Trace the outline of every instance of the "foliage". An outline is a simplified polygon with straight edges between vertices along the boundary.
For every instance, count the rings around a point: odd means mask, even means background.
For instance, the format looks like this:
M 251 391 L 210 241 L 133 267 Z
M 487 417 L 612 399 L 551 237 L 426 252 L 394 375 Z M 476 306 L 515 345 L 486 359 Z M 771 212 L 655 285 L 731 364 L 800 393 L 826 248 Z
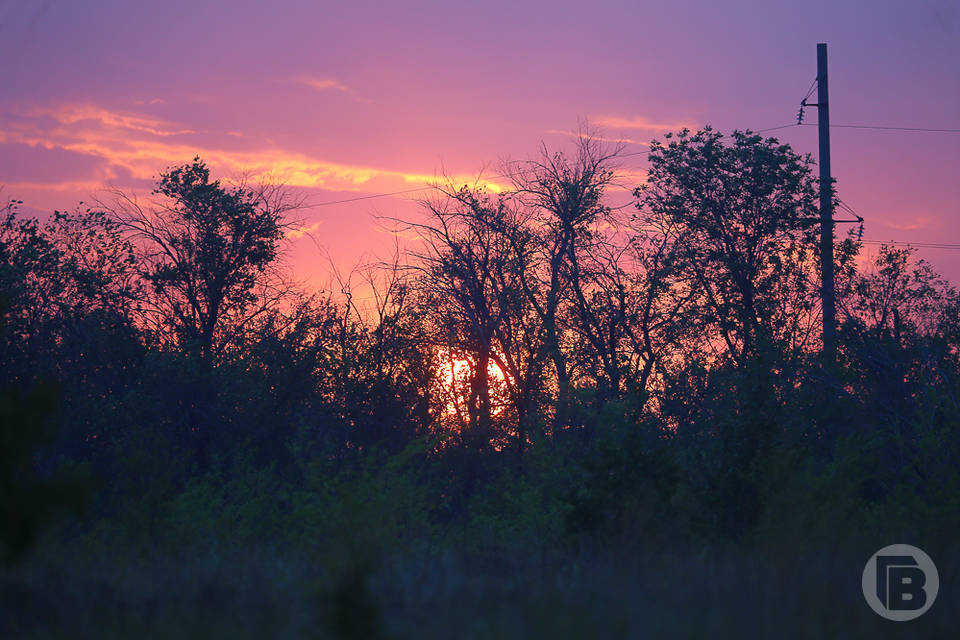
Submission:
M 278 303 L 283 289 L 269 271 L 277 255 L 285 227 L 284 214 L 299 206 L 282 191 L 265 186 L 252 188 L 243 183 L 227 187 L 218 180 L 211 180 L 209 169 L 198 157 L 190 163 L 171 168 L 160 175 L 153 193 L 163 198 L 151 208 L 143 208 L 135 199 L 119 194 L 116 204 L 106 207 L 111 221 L 121 227 L 138 249 L 139 273 L 151 294 L 145 300 L 152 324 L 161 336 L 174 338 L 185 346 L 199 348 L 204 355 L 218 354 L 242 338 L 248 321 Z
M 868 621 L 842 622 L 819 587 L 831 563 L 846 562 L 901 536 L 957 565 L 949 534 L 960 525 L 960 333 L 958 292 L 909 251 L 883 247 L 871 268 L 859 268 L 853 239 L 837 246 L 841 272 L 839 362 L 827 371 L 818 361 L 815 246 L 809 226 L 815 188 L 808 161 L 773 139 L 737 132 L 727 139 L 709 128 L 653 143 L 651 174 L 632 217 L 604 205 L 619 150 L 582 140 L 573 156 L 551 153 L 506 167 L 515 189 L 502 195 L 451 186 L 413 223 L 425 244 L 403 258 L 357 271 L 340 282 L 344 297 L 292 291 L 277 274 L 288 200 L 277 190 L 222 184 L 199 159 L 161 174 L 151 208 L 127 199 L 114 206 L 26 219 L 11 201 L 0 219 L 0 275 L 4 328 L 0 336 L 0 492 L 2 553 L 21 562 L 0 577 L 17 613 L 0 616 L 0 632 L 17 637 L 63 636 L 72 618 L 90 625 L 104 623 L 120 635 L 143 635 L 144 626 L 181 632 L 167 617 L 181 614 L 204 637 L 227 628 L 206 618 L 243 620 L 230 633 L 319 637 L 507 636 L 511 634 L 698 635 L 717 630 L 771 636 L 779 615 L 794 620 L 800 637 L 872 634 Z M 57 522 L 52 515 L 78 504 L 88 484 L 68 470 L 81 468 L 97 479 L 85 514 Z M 814 550 L 824 567 L 797 567 L 797 549 Z M 349 278 L 362 276 L 374 302 L 364 306 Z M 789 568 L 810 591 L 801 595 L 781 574 Z M 797 598 L 816 610 L 799 616 Z M 126 615 L 101 603 L 121 602 Z
M 809 159 L 800 157 L 787 145 L 747 132 L 735 131 L 727 144 L 722 134 L 708 127 L 693 134 L 687 130 L 665 136 L 667 143 L 654 142 L 649 156 L 651 167 L 646 184 L 636 190 L 641 222 L 656 229 L 671 231 L 669 258 L 675 265 L 672 271 L 695 291 L 704 327 L 714 329 L 703 337 L 708 341 L 721 341 L 729 356 L 742 363 L 772 341 L 793 345 L 804 342 L 803 332 L 809 330 L 808 317 L 814 305 L 813 251 L 815 244 L 810 222 L 816 214 L 816 192 Z

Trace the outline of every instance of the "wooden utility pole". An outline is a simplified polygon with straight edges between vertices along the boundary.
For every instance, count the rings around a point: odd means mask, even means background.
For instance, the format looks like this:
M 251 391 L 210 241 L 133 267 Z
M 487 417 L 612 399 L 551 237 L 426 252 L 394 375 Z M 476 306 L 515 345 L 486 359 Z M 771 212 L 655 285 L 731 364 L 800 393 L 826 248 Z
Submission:
M 834 253 L 833 249 L 834 231 L 831 170 L 830 161 L 830 134 L 827 61 L 827 45 L 820 42 L 817 46 L 817 68 L 819 152 L 820 184 L 820 207 L 821 239 L 820 243 L 821 265 L 822 333 L 824 361 L 829 364 L 836 363 L 836 331 Z

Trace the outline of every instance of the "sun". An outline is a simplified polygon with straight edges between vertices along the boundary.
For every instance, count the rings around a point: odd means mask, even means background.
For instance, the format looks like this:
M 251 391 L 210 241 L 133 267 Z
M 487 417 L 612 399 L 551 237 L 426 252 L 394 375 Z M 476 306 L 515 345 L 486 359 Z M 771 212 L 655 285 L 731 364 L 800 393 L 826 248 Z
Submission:
M 473 360 L 451 349 L 442 348 L 437 350 L 436 357 L 438 376 L 438 383 L 442 396 L 445 416 L 466 416 L 470 389 L 470 379 L 476 365 Z M 508 377 L 499 365 L 491 359 L 487 367 L 491 397 L 491 415 L 500 415 L 504 410 L 507 402 L 503 401 L 508 381 Z

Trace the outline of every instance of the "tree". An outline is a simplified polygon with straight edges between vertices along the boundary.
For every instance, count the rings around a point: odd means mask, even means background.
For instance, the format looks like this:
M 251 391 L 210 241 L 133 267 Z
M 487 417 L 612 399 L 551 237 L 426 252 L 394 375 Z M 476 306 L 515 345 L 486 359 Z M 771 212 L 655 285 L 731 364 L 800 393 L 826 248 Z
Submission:
M 617 255 L 628 251 L 628 246 L 616 246 L 604 229 L 614 218 L 604 201 L 605 190 L 614 180 L 613 164 L 620 148 L 607 148 L 586 134 L 578 139 L 575 156 L 543 150 L 537 159 L 507 164 L 504 168 L 513 188 L 495 197 L 476 189 L 445 187 L 441 200 L 424 203 L 430 219 L 425 223 L 402 223 L 419 233 L 426 249 L 414 255 L 415 268 L 420 269 L 435 326 L 442 328 L 442 348 L 461 353 L 471 363 L 466 418 L 473 434 L 488 434 L 479 440 L 490 438 L 491 391 L 495 386 L 505 401 L 497 409 L 502 422 L 513 422 L 517 454 L 521 457 L 540 415 L 547 415 L 554 434 L 569 426 L 574 374 L 589 384 L 598 381 L 618 393 L 627 339 L 623 331 L 624 303 L 615 309 L 605 294 L 615 295 L 626 276 L 616 263 Z M 488 370 L 491 362 L 503 373 L 502 380 L 491 381 Z M 553 395 L 552 405 L 541 411 L 546 392 Z
M 842 354 L 847 365 L 847 376 L 861 401 L 864 414 L 873 415 L 874 424 L 909 424 L 922 405 L 935 395 L 930 390 L 953 387 L 959 370 L 957 357 L 960 338 L 960 293 L 936 273 L 927 261 L 914 259 L 915 249 L 882 245 L 870 268 L 851 279 L 852 293 L 841 300 L 841 318 Z
M 554 404 L 553 429 L 555 433 L 569 426 L 569 406 L 571 399 L 571 370 L 565 342 L 563 314 L 570 305 L 579 313 L 582 327 L 596 329 L 594 320 L 589 317 L 588 278 L 581 265 L 585 251 L 598 241 L 597 225 L 605 220 L 611 211 L 604 201 L 604 193 L 614 180 L 614 165 L 622 147 L 609 148 L 587 133 L 579 136 L 573 158 L 562 152 L 550 153 L 543 147 L 539 158 L 507 165 L 505 172 L 510 178 L 518 203 L 525 211 L 525 223 L 513 240 L 515 247 L 533 240 L 535 268 L 526 270 L 520 282 L 524 295 L 540 321 L 542 329 L 542 357 L 552 363 L 556 387 L 556 400 Z M 596 338 L 595 330 L 585 335 Z M 599 353 L 606 353 L 600 343 Z
M 639 226 L 635 222 L 629 226 L 627 242 L 603 242 L 590 250 L 588 257 L 595 266 L 591 269 L 593 285 L 591 305 L 578 312 L 575 318 L 586 318 L 580 324 L 593 327 L 593 336 L 590 340 L 597 352 L 607 354 L 601 358 L 610 391 L 616 394 L 629 390 L 640 400 L 638 408 L 645 406 L 655 383 L 655 373 L 688 344 L 695 335 L 693 318 L 695 290 L 676 279 L 675 266 L 669 252 L 677 232 L 673 226 Z
M 954 321 L 953 311 L 958 299 L 956 290 L 933 270 L 930 264 L 923 260 L 913 260 L 916 249 L 909 247 L 900 249 L 883 244 L 870 269 L 853 280 L 853 293 L 841 309 L 847 321 L 876 336 L 890 339 L 899 344 L 907 340 L 936 336 L 947 337 Z
M 359 266 L 344 276 L 334 266 L 334 274 L 345 299 L 339 302 L 328 298 L 307 316 L 305 326 L 315 325 L 305 349 L 315 363 L 309 377 L 315 380 L 317 395 L 332 414 L 329 424 L 340 426 L 321 436 L 328 441 L 336 437 L 336 447 L 361 452 L 379 448 L 381 452 L 397 453 L 415 437 L 427 434 L 432 411 L 430 384 L 435 354 L 431 351 L 423 311 L 415 302 L 415 293 L 409 272 L 399 265 L 399 251 L 388 264 Z M 361 279 L 370 304 L 364 304 L 356 294 L 356 276 Z
M 140 336 L 133 322 L 140 291 L 136 276 L 132 245 L 124 239 L 119 228 L 100 212 L 79 208 L 72 212 L 55 211 L 45 222 L 21 216 L 11 201 L 0 219 L 0 296 L 6 300 L 5 319 L 8 329 L 0 347 L 6 359 L 3 376 L 8 382 L 22 384 L 38 378 L 65 383 L 63 400 L 69 402 L 73 393 L 84 399 L 103 398 L 119 392 L 129 382 L 132 369 L 142 353 Z M 61 434 L 72 433 L 74 443 L 83 441 L 85 426 L 74 415 L 72 420 L 65 420 Z
M 465 357 L 470 364 L 465 427 L 462 435 L 470 448 L 479 451 L 485 448 L 494 436 L 490 367 L 498 358 L 495 347 L 497 337 L 508 317 L 517 313 L 515 288 L 511 286 L 509 274 L 522 273 L 521 257 L 514 252 L 502 230 L 510 213 L 505 200 L 463 187 L 443 190 L 441 198 L 423 203 L 430 217 L 425 223 L 402 223 L 419 234 L 422 247 L 414 251 L 415 269 L 420 273 L 419 286 L 435 329 L 435 343 L 449 358 Z
M 637 189 L 640 224 L 675 230 L 669 253 L 678 277 L 698 292 L 701 325 L 711 330 L 704 343 L 720 347 L 719 351 L 741 365 L 774 341 L 797 344 L 812 333 L 815 304 L 815 241 L 809 228 L 816 215 L 816 185 L 812 175 L 810 158 L 797 155 L 788 145 L 752 133 L 735 131 L 729 141 L 709 127 L 695 133 L 686 130 L 665 136 L 667 144 L 654 140 L 649 157 L 651 167 L 646 184 Z
M 278 304 L 284 293 L 274 266 L 288 221 L 284 216 L 302 204 L 280 185 L 252 187 L 243 182 L 229 187 L 211 179 L 208 167 L 197 157 L 190 163 L 172 168 L 161 174 L 153 194 L 162 197 L 149 208 L 141 207 L 137 200 L 119 193 L 110 211 L 138 248 L 141 273 L 150 290 L 147 320 L 159 337 L 198 351 L 205 358 L 217 355 L 240 340 L 252 320 Z

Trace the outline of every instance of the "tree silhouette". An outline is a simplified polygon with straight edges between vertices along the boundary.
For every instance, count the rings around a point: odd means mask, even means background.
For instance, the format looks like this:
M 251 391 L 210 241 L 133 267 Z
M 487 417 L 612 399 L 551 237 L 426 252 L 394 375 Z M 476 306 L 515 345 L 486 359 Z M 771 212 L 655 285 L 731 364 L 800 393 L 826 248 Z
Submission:
M 816 192 L 809 158 L 803 158 L 777 141 L 747 132 L 735 132 L 728 144 L 723 135 L 708 127 L 693 134 L 687 130 L 665 136 L 666 144 L 654 141 L 649 157 L 651 166 L 647 183 L 637 190 L 641 222 L 674 231 L 669 254 L 677 276 L 697 291 L 702 325 L 716 330 L 707 340 L 720 339 L 727 355 L 742 364 L 775 338 L 791 338 L 810 331 L 809 317 L 814 307 L 814 240 L 808 228 L 816 213 Z
M 423 202 L 430 218 L 424 223 L 403 223 L 417 232 L 422 241 L 422 248 L 413 252 L 420 273 L 419 286 L 436 327 L 436 344 L 455 357 L 462 353 L 470 363 L 467 400 L 467 425 L 462 436 L 472 449 L 479 451 L 488 446 L 494 436 L 492 413 L 490 367 L 497 357 L 495 350 L 496 337 L 507 317 L 517 313 L 516 299 L 502 275 L 522 271 L 519 259 L 500 230 L 508 211 L 505 201 L 465 188 L 445 190 L 439 200 Z
M 302 204 L 281 187 L 273 186 L 250 187 L 244 183 L 229 187 L 211 178 L 209 168 L 198 157 L 190 163 L 169 169 L 159 177 L 154 194 L 162 197 L 153 207 L 144 208 L 135 199 L 119 193 L 110 211 L 138 247 L 140 271 L 152 294 L 149 299 L 153 327 L 160 335 L 197 348 L 203 357 L 215 356 L 239 340 L 251 321 L 277 304 L 285 292 L 273 268 L 288 221 L 284 215 Z
M 569 406 L 571 394 L 571 371 L 564 337 L 563 316 L 567 304 L 572 303 L 586 321 L 580 326 L 589 326 L 586 279 L 581 266 L 584 251 L 596 240 L 596 226 L 610 211 L 603 199 L 605 191 L 614 180 L 614 165 L 622 147 L 609 148 L 587 133 L 577 137 L 575 153 L 572 157 L 560 152 L 552 153 L 543 148 L 539 158 L 513 163 L 506 168 L 519 204 L 527 210 L 524 234 L 532 234 L 536 267 L 523 273 L 522 289 L 541 323 L 543 356 L 552 363 L 556 390 L 553 421 L 553 431 L 569 427 Z

